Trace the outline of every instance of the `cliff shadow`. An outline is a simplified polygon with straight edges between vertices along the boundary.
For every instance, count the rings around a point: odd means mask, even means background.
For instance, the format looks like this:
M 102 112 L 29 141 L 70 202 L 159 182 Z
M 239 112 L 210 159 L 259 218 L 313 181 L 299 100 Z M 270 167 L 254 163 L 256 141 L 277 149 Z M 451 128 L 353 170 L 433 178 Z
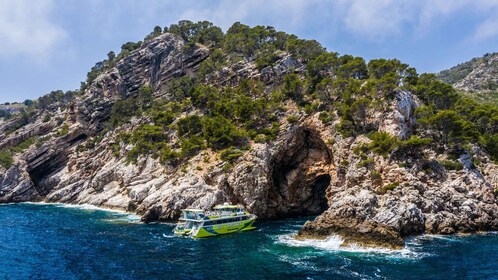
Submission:
M 331 181 L 329 170 L 331 162 L 331 154 L 326 145 L 315 130 L 304 127 L 294 127 L 288 139 L 286 139 L 287 143 L 276 155 L 271 164 L 271 185 L 269 189 L 267 197 L 269 218 L 283 218 L 300 216 L 317 215 L 325 211 L 328 207 L 326 193 Z

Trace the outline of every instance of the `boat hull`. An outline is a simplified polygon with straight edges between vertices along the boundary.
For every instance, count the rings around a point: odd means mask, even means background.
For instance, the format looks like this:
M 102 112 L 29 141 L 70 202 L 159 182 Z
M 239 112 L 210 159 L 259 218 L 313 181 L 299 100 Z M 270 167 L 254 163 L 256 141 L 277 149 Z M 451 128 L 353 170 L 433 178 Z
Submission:
M 203 226 L 197 230 L 191 232 L 191 235 L 196 238 L 201 238 L 227 234 L 244 231 L 247 231 L 255 229 L 252 225 L 256 219 L 254 218 L 242 221 L 237 221 L 229 223 L 223 224 L 213 225 L 207 226 Z

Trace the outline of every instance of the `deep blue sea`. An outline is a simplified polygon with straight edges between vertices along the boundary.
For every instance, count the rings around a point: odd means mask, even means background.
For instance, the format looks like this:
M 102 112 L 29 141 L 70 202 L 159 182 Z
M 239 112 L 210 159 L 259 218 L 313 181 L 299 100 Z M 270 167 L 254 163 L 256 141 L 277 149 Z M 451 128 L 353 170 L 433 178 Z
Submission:
M 333 238 L 323 241 L 296 241 L 292 237 L 306 220 L 305 218 L 273 222 L 259 222 L 255 231 L 204 239 L 195 239 L 172 236 L 173 224 L 146 225 L 138 222 L 137 217 L 124 213 L 104 211 L 88 207 L 70 207 L 62 205 L 33 204 L 0 205 L 0 279 L 498 279 L 498 233 L 445 237 L 435 236 L 425 236 L 409 240 L 406 249 L 398 251 L 364 249 L 360 248 L 340 248 L 341 239 Z

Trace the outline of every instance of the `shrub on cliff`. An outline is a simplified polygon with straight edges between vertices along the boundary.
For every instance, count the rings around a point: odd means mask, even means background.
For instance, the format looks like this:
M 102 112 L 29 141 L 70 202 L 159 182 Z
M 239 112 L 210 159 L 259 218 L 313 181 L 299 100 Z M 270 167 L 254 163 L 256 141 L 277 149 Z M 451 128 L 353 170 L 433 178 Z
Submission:
M 216 46 L 221 43 L 225 36 L 223 32 L 220 27 L 214 26 L 214 24 L 208 21 L 199 21 L 195 23 L 191 21 L 187 20 L 183 20 L 178 22 L 178 24 L 172 24 L 168 27 L 164 27 L 164 32 L 169 32 L 180 36 L 184 40 L 188 42 L 190 46 L 191 45 L 198 43 L 208 46 Z M 159 29 L 159 34 L 161 34 L 160 31 Z
M 183 158 L 187 158 L 192 157 L 196 155 L 202 150 L 206 148 L 205 140 L 200 136 L 196 135 L 195 135 L 188 138 L 182 137 L 180 140 L 180 150 L 181 148 L 180 156 Z
M 485 135 L 482 140 L 486 148 L 486 149 L 492 158 L 495 162 L 498 162 L 498 134 L 493 134 L 495 135 Z
M 0 165 L 4 167 L 5 169 L 9 169 L 12 166 L 13 162 L 13 157 L 11 152 L 7 150 L 0 150 Z
M 112 127 L 115 127 L 123 124 L 128 121 L 129 118 L 135 115 L 138 109 L 138 102 L 133 97 L 129 99 L 119 100 L 114 103 L 111 110 L 110 119 L 110 123 Z
M 380 154 L 385 157 L 386 156 L 396 148 L 399 144 L 399 140 L 397 137 L 393 136 L 386 132 L 374 132 L 369 135 L 369 138 L 373 141 L 368 145 L 369 149 L 376 153 Z
M 300 59 L 306 62 L 310 61 L 316 58 L 321 54 L 325 52 L 325 48 L 321 44 L 315 40 L 309 40 L 299 39 L 295 36 L 291 36 L 287 41 L 286 46 L 287 51 L 291 54 Z
M 399 182 L 393 182 L 395 183 L 388 184 L 380 188 L 379 191 L 382 194 L 384 194 L 397 188 L 400 184 Z
M 155 157 L 157 157 L 160 150 L 166 145 L 166 137 L 163 131 L 162 127 L 149 124 L 143 124 L 138 128 L 130 135 L 123 136 L 123 139 L 125 142 L 133 144 L 134 146 L 127 155 L 128 161 L 135 162 L 137 158 L 141 155 L 150 154 Z
M 459 162 L 455 161 L 447 160 L 443 160 L 439 161 L 439 163 L 446 168 L 444 169 L 451 170 L 462 170 L 463 168 L 463 164 Z
M 0 109 L 0 118 L 9 119 L 11 117 L 11 113 L 8 110 Z
M 243 132 L 238 129 L 230 120 L 222 116 L 217 116 L 215 117 L 205 117 L 202 122 L 203 128 L 203 136 L 207 141 L 208 147 L 215 149 L 222 149 L 231 146 L 236 146 L 244 140 L 244 136 Z
M 211 54 L 199 66 L 198 71 L 171 80 L 165 93 L 161 91 L 163 98 L 153 98 L 153 88 L 145 85 L 131 96 L 116 102 L 111 111 L 108 128 L 123 124 L 133 116 L 145 115 L 144 121 L 155 128 L 140 126 L 132 142 L 135 146 L 132 153 L 135 158 L 142 154 L 151 154 L 167 161 L 172 159 L 191 157 L 207 147 L 217 150 L 243 146 L 249 138 L 259 142 L 274 140 L 278 135 L 280 123 L 286 119 L 292 123 L 300 122 L 293 116 L 283 114 L 295 101 L 298 110 L 308 116 L 317 113 L 321 121 L 327 125 L 337 116 L 339 122 L 335 126 L 338 132 L 347 137 L 353 137 L 377 130 L 378 121 L 372 119 L 372 111 L 386 112 L 392 109 L 392 100 L 402 90 L 410 91 L 418 97 L 422 106 L 415 111 L 416 127 L 410 139 L 403 141 L 378 131 L 369 135 L 373 142 L 367 147 L 374 152 L 386 156 L 396 150 L 401 154 L 414 156 L 426 148 L 461 150 L 466 142 L 470 142 L 484 147 L 497 161 L 498 108 L 463 98 L 450 86 L 441 82 L 432 74 L 418 75 L 415 69 L 395 59 L 374 59 L 367 64 L 363 58 L 328 52 L 315 40 L 304 40 L 266 26 L 251 27 L 235 22 L 224 35 L 220 28 L 207 21 L 181 21 L 166 28 L 155 27 L 147 41 L 166 32 L 174 33 L 187 42 L 185 51 L 199 43 L 210 47 Z M 288 74 L 268 84 L 256 79 L 237 79 L 221 82 L 226 71 L 241 71 L 237 67 L 244 63 L 256 66 L 259 70 L 273 64 L 287 54 L 305 65 L 298 69 L 289 69 Z M 88 74 L 87 85 L 118 61 L 141 46 L 142 42 L 123 44 L 120 55 L 109 52 L 107 59 L 96 64 Z M 37 101 L 38 108 L 49 108 L 51 103 L 71 100 L 70 96 L 60 91 L 54 91 Z M 144 138 L 151 136 L 169 137 L 173 135 L 171 144 L 165 139 L 150 141 Z
M 289 74 L 284 77 L 284 82 L 281 89 L 282 93 L 287 97 L 299 103 L 302 101 L 303 97 L 304 89 L 304 85 L 298 75 L 294 74 Z
M 224 161 L 230 162 L 231 163 L 233 162 L 244 154 L 243 151 L 232 146 L 220 152 L 220 158 Z
M 13 146 L 11 146 L 0 150 L 0 165 L 7 169 L 8 169 L 12 166 L 13 162 L 13 158 L 14 154 L 23 152 L 36 142 L 36 137 L 31 137 Z

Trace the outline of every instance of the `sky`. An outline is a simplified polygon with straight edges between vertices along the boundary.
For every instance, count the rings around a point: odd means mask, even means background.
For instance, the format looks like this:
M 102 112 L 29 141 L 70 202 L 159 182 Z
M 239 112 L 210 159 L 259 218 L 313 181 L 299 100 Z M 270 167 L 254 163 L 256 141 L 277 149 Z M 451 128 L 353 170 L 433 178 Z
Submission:
M 106 58 L 109 51 L 119 53 L 121 45 L 126 42 L 142 40 L 157 25 L 164 27 L 184 19 L 195 21 L 208 20 L 226 31 L 235 21 L 250 25 L 270 25 L 281 31 L 294 34 L 301 38 L 317 40 L 330 51 L 361 56 L 368 60 L 376 58 L 396 58 L 416 68 L 419 73 L 440 71 L 487 53 L 498 52 L 498 0 L 337 0 L 333 1 L 321 0 L 174 0 L 35 0 L 0 0 L 0 102 L 21 102 L 27 99 L 33 99 L 57 89 L 68 90 L 79 88 L 80 82 L 85 80 L 86 74 L 95 63 Z

